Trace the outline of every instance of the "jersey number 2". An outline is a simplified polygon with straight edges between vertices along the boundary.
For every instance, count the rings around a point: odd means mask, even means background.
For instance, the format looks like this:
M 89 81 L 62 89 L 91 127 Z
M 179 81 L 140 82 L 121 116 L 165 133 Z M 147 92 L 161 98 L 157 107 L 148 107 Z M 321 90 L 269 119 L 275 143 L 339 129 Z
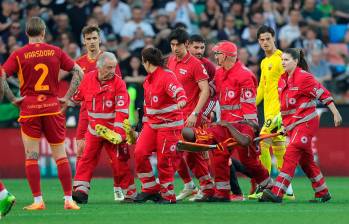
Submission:
M 43 70 L 38 80 L 35 85 L 35 91 L 45 91 L 49 90 L 49 85 L 43 85 L 43 83 L 46 78 L 48 74 L 48 66 L 45 64 L 39 63 L 34 67 L 35 71 Z

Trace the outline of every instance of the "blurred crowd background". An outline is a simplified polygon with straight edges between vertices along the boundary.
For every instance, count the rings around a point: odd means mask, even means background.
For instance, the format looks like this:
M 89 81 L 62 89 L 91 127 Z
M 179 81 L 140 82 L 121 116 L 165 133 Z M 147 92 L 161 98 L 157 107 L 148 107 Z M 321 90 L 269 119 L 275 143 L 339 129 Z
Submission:
M 126 1 L 112 0 L 2 0 L 0 12 L 0 63 L 4 62 L 10 53 L 28 43 L 25 33 L 25 21 L 34 16 L 40 16 L 47 24 L 47 42 L 59 46 L 75 59 L 85 53 L 81 32 L 82 28 L 87 25 L 98 25 L 101 29 L 102 50 L 114 52 L 118 58 L 123 78 L 132 92 L 131 97 L 133 101 L 131 106 L 135 109 L 142 107 L 143 97 L 142 84 L 146 75 L 145 70 L 141 67 L 140 53 L 143 48 L 149 46 L 159 47 L 165 55 L 170 53 L 170 46 L 167 38 L 172 28 L 183 27 L 191 34 L 200 34 L 205 38 L 207 43 L 206 56 L 215 62 L 211 49 L 214 44 L 221 40 L 231 40 L 239 46 L 239 59 L 244 63 L 259 77 L 259 64 L 264 54 L 258 43 L 256 35 L 258 27 L 263 24 L 273 27 L 276 31 L 276 39 L 278 48 L 282 50 L 292 46 L 304 49 L 312 72 L 318 80 L 326 86 L 333 94 L 338 104 L 349 104 L 349 1 L 337 0 L 223 0 L 177 0 L 173 1 L 159 0 L 130 0 Z M 18 109 L 5 99 L 0 105 L 0 127 L 17 127 Z M 77 121 L 78 108 L 69 108 L 68 113 L 67 126 L 75 126 Z M 62 73 L 61 78 L 61 96 L 69 85 L 70 75 Z M 13 92 L 19 94 L 18 81 L 15 76 L 8 79 Z

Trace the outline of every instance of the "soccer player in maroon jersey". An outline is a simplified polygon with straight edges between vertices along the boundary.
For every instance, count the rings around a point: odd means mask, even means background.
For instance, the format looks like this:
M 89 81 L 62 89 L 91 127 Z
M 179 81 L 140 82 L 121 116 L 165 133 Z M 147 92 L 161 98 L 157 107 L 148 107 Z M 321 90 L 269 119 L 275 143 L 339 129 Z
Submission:
M 17 72 L 20 84 L 21 99 L 15 98 L 11 92 L 5 79 L 2 78 L 6 96 L 20 107 L 20 115 L 19 120 L 21 127 L 22 138 L 25 150 L 25 169 L 27 177 L 34 199 L 34 203 L 23 208 L 26 210 L 42 210 L 46 208 L 43 199 L 40 184 L 40 172 L 38 164 L 39 154 L 39 146 L 41 135 L 44 134 L 51 147 L 52 155 L 56 162 L 58 171 L 58 176 L 63 188 L 65 201 L 63 209 L 76 210 L 80 209 L 72 199 L 72 175 L 70 165 L 64 148 L 65 132 L 65 116 L 63 112 L 67 106 L 68 101 L 76 90 L 84 73 L 79 66 L 64 52 L 58 47 L 44 43 L 46 25 L 42 19 L 38 17 L 33 17 L 26 23 L 26 33 L 29 39 L 29 43 L 23 47 L 13 52 L 3 66 L 4 71 L 3 76 L 12 76 Z M 73 76 L 70 86 L 66 94 L 63 98 L 58 99 L 57 95 L 58 91 L 58 77 L 60 69 L 71 72 Z
M 182 85 L 188 98 L 187 105 L 183 110 L 185 120 L 185 126 L 190 127 L 200 127 L 203 123 L 202 115 L 203 109 L 207 102 L 210 94 L 208 80 L 209 78 L 206 69 L 199 59 L 189 53 L 187 49 L 189 41 L 189 35 L 184 29 L 175 29 L 169 36 L 169 41 L 173 55 L 170 56 L 168 60 L 168 68 L 174 72 L 178 80 Z M 214 191 L 213 189 L 214 185 L 211 177 L 208 171 L 208 160 L 204 157 L 202 153 L 178 153 L 178 162 L 177 166 L 178 172 L 185 184 L 183 191 L 175 198 L 180 201 L 194 193 L 195 186 L 191 178 L 187 166 L 191 169 L 196 178 L 200 180 L 200 187 L 203 194 L 207 196 L 213 195 Z
M 96 26 L 87 26 L 82 29 L 83 41 L 87 52 L 76 60 L 76 63 L 81 67 L 85 74 L 91 71 L 96 70 L 96 63 L 98 59 L 102 52 L 100 48 L 100 41 L 101 43 L 100 34 L 100 29 Z M 87 131 L 88 125 L 88 117 L 86 108 L 83 102 L 80 108 L 79 119 L 76 135 L 77 147 L 76 169 L 77 168 L 85 147 L 85 135 Z M 128 189 L 123 182 L 121 185 L 122 180 L 121 176 L 119 176 L 123 174 L 119 172 L 114 174 L 114 199 L 117 201 L 122 201 L 124 198 L 122 188 Z M 121 73 L 118 63 L 115 70 L 116 75 L 121 79 Z M 127 148 L 126 144 L 123 148 Z M 116 159 L 112 160 L 116 162 Z

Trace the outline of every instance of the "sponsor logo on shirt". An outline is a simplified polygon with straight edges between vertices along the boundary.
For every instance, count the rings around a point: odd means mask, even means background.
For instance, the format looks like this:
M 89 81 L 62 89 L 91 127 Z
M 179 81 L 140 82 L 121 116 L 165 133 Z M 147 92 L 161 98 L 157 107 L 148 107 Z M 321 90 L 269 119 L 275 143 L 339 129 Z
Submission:
M 185 69 L 180 68 L 179 71 L 180 74 L 185 75 L 187 72 L 187 70 Z

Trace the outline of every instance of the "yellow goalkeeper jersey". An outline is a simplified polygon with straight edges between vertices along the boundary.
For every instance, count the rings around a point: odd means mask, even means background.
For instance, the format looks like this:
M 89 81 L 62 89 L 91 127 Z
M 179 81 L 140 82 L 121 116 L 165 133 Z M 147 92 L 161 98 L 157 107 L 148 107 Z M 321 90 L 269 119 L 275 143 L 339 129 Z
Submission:
M 261 63 L 261 75 L 259 85 L 257 91 L 257 97 L 256 101 L 257 105 L 264 99 L 264 114 L 265 120 L 269 119 L 273 119 L 275 116 L 279 114 L 280 110 L 280 104 L 278 94 L 278 82 L 280 77 L 284 72 L 282 65 L 281 54 L 282 56 L 282 51 L 276 50 L 273 55 L 264 58 Z

